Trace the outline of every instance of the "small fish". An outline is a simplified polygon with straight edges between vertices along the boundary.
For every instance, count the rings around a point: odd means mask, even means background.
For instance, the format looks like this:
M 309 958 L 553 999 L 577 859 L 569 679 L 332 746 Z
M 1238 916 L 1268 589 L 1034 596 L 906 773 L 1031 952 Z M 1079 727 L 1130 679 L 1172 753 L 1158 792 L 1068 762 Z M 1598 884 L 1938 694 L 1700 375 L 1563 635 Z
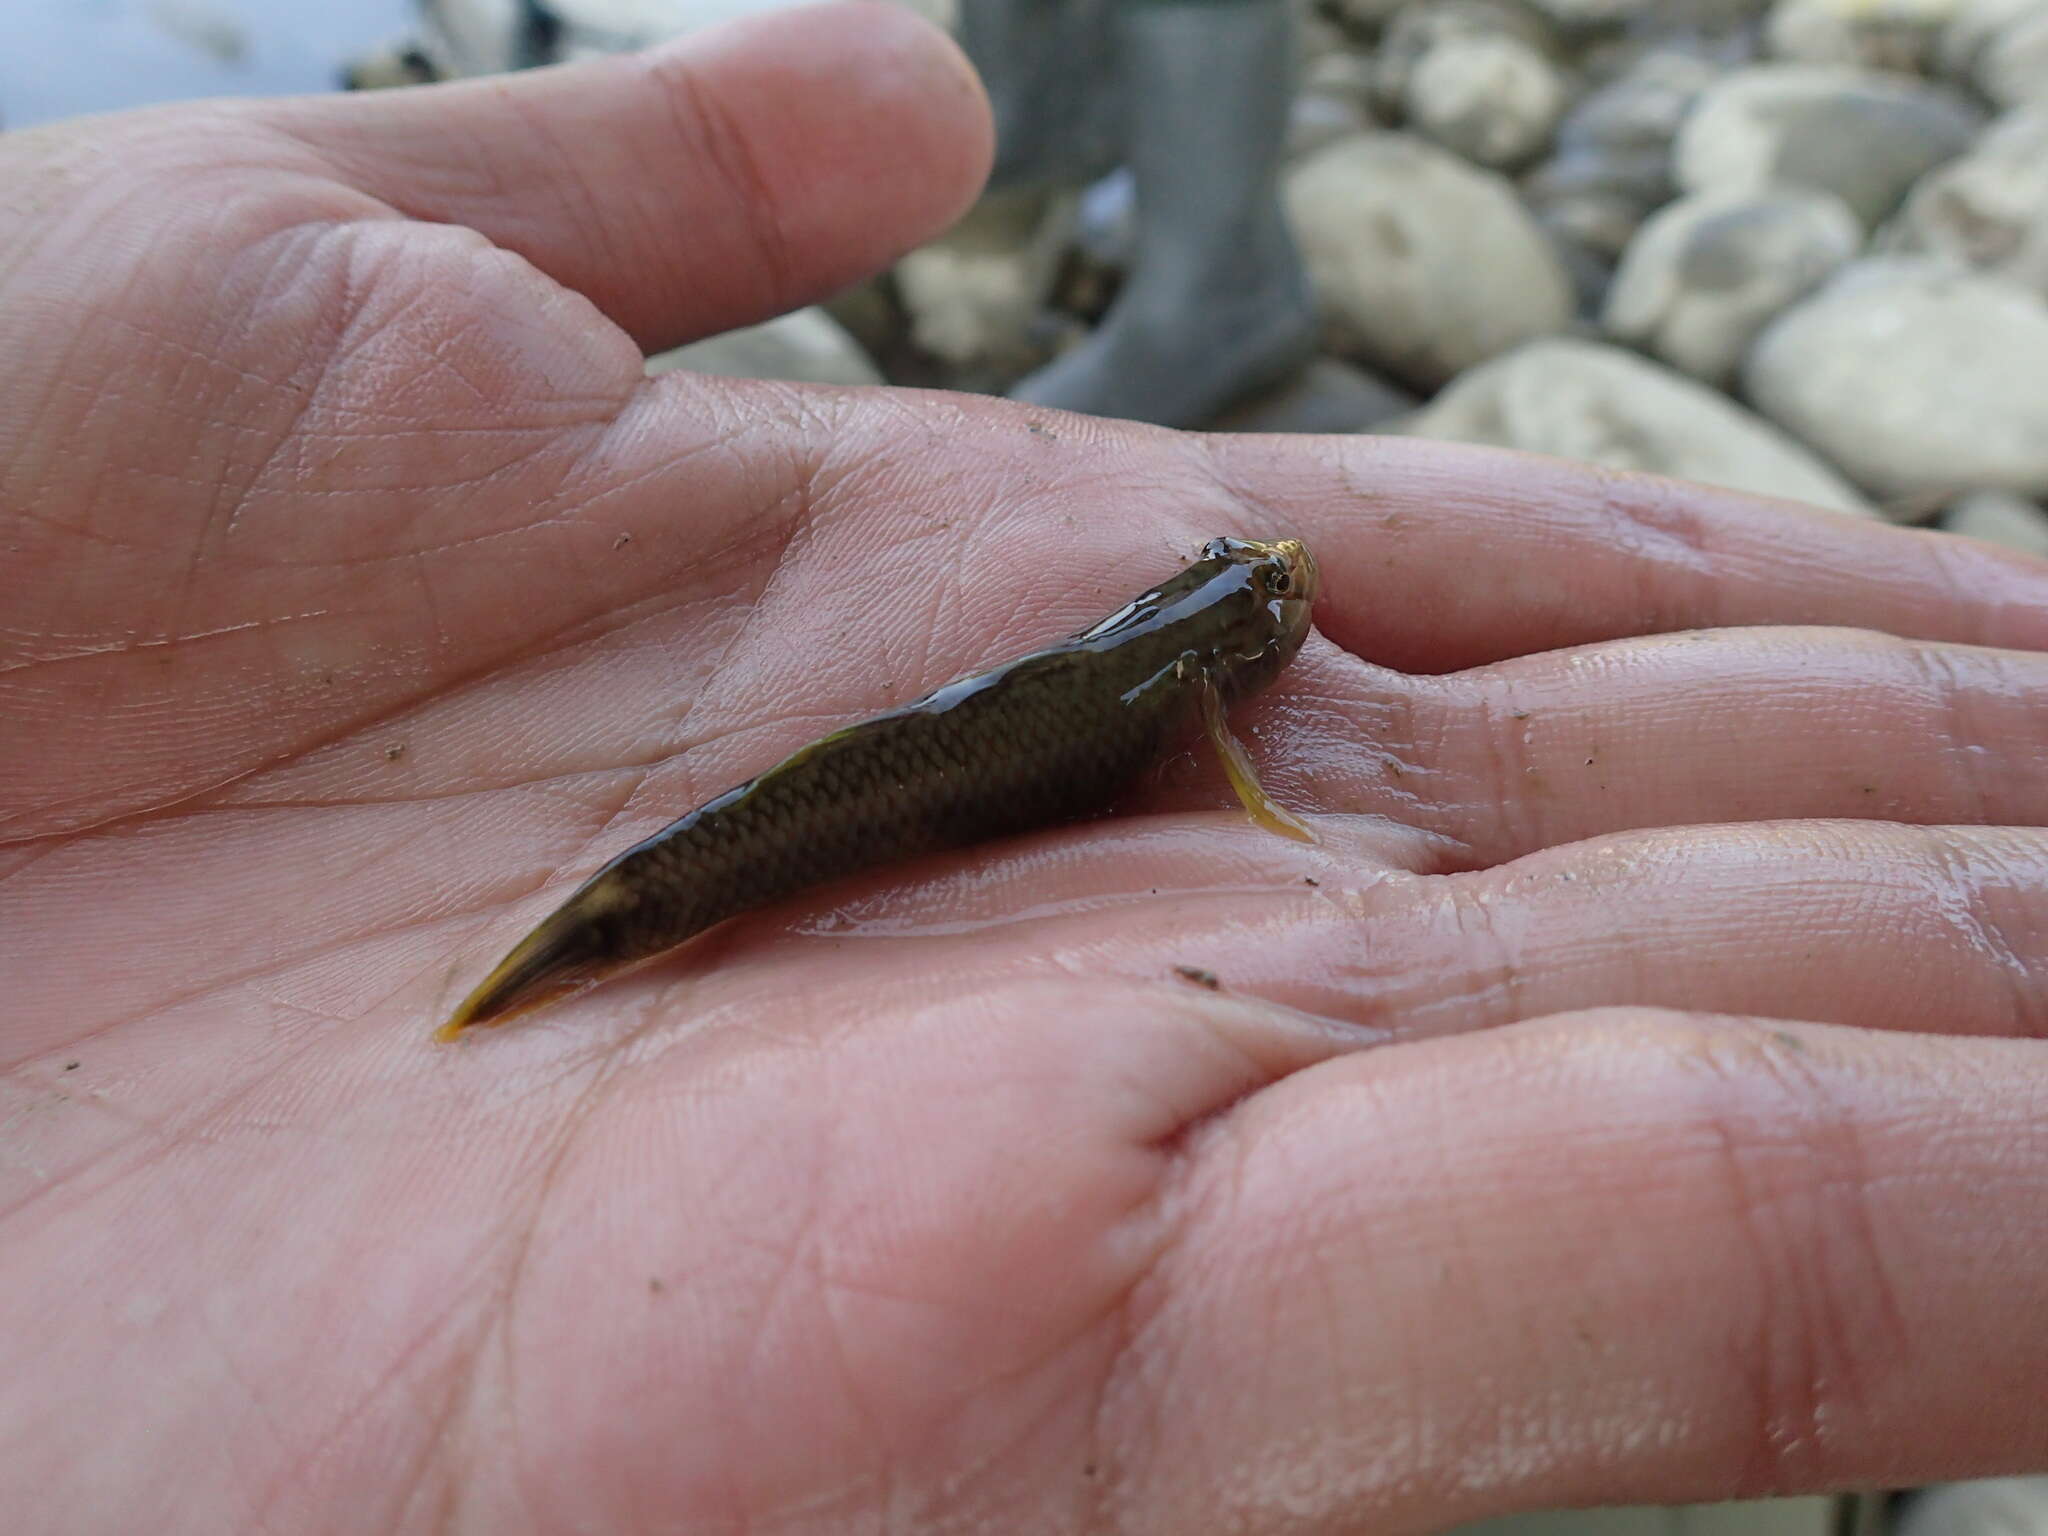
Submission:
M 1104 809 L 1200 724 L 1219 749 L 1231 785 L 1255 821 L 1281 834 L 1313 842 L 1313 833 L 1263 793 L 1248 755 L 1225 722 L 1228 705 L 1267 686 L 1299 649 L 1309 627 L 1319 571 L 1301 542 L 1222 539 L 1207 543 L 1196 563 L 1065 642 L 949 684 L 913 703 L 827 735 L 620 854 L 591 876 L 491 971 L 436 1034 L 443 1041 L 572 995 L 665 952 L 732 916 L 867 868 L 1086 817 Z

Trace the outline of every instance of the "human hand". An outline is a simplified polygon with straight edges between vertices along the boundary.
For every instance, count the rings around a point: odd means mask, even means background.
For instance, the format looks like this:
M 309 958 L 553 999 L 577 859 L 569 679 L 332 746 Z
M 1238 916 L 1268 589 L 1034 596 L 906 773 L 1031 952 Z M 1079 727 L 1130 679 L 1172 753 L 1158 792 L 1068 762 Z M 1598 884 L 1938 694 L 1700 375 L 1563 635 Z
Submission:
M 1542 461 L 1407 441 L 1194 439 L 961 398 L 639 375 L 640 349 L 759 318 L 886 261 L 970 197 L 988 150 L 980 104 L 950 53 L 892 12 L 847 8 L 761 21 L 648 58 L 379 97 L 176 109 L 0 138 L 0 513 L 7 546 L 0 669 L 0 1501 L 15 1531 L 888 1529 L 1406 1531 L 1512 1508 L 1915 1480 L 2047 1462 L 2048 1056 L 2041 1019 L 2048 569 L 1986 548 Z M 1304 535 L 1324 566 L 1322 630 L 1268 698 L 1241 712 L 1270 789 L 1322 831 L 1309 851 L 1245 826 L 1210 765 L 1188 756 L 1120 817 L 888 873 L 744 920 L 672 963 L 452 1049 L 430 1029 L 511 939 L 603 857 L 810 737 L 1096 619 L 1217 533 Z

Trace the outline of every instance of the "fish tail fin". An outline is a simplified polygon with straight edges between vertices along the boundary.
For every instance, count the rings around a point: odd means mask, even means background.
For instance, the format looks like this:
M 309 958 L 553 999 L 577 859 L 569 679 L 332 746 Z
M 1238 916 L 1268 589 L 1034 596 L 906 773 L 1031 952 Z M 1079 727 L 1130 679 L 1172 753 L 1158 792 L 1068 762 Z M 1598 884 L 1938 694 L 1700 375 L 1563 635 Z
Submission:
M 472 1028 L 502 1024 L 516 1016 L 580 992 L 602 978 L 601 964 L 610 949 L 596 921 L 613 906 L 588 886 L 579 891 L 514 946 L 433 1034 L 436 1041 L 451 1042 Z

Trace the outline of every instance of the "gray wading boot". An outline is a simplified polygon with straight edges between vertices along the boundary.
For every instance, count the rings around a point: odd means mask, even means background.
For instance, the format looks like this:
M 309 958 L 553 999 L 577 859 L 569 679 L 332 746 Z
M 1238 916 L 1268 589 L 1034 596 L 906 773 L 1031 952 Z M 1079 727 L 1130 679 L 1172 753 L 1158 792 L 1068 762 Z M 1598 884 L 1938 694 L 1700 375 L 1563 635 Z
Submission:
M 1122 158 L 1123 114 L 1116 75 L 1111 14 L 1127 0 L 960 0 L 954 34 L 981 76 L 990 101 L 997 140 L 990 189 L 1009 190 L 1080 186 L 1113 170 Z
M 1112 79 L 1102 83 L 1123 96 L 1124 154 L 1136 190 L 1137 236 L 1125 284 L 1100 327 L 1088 338 L 1011 389 L 1015 399 L 1093 414 L 1178 426 L 1201 426 L 1228 404 L 1278 381 L 1307 361 L 1316 340 L 1315 306 L 1304 269 L 1281 209 L 1278 174 L 1293 75 L 1291 20 L 1282 0 L 1126 0 L 1111 14 Z

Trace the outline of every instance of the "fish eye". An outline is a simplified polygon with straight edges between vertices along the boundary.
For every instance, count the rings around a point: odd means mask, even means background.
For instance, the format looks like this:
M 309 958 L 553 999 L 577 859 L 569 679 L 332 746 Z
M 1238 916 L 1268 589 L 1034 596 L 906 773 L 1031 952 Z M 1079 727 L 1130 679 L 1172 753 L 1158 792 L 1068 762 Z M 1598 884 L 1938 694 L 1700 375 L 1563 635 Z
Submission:
M 1292 580 L 1288 571 L 1282 567 L 1271 573 L 1268 580 L 1268 589 L 1273 596 L 1286 596 L 1292 588 Z

